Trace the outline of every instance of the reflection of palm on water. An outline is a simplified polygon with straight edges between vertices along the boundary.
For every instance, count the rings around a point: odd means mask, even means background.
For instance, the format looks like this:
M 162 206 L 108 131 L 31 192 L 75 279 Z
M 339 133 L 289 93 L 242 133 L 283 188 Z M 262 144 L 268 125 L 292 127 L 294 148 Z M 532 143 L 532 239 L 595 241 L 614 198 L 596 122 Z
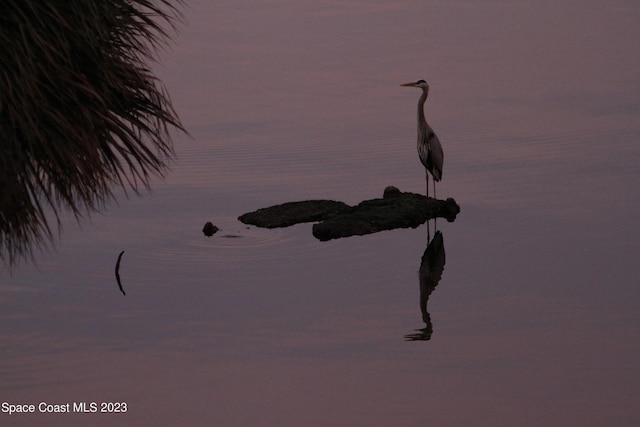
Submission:
M 425 327 L 417 330 L 411 334 L 405 335 L 406 341 L 426 340 L 430 339 L 433 331 L 433 327 L 430 316 L 427 310 L 427 305 L 429 297 L 439 283 L 443 273 L 445 262 L 445 253 L 443 235 L 439 230 L 435 232 L 433 239 L 428 239 L 428 245 L 422 257 L 419 270 L 420 308 Z

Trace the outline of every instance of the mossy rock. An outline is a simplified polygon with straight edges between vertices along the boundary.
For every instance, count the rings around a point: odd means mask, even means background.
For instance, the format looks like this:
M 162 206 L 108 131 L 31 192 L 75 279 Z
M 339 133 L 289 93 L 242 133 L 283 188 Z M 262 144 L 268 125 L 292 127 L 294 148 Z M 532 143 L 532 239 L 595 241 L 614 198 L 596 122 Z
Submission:
M 423 224 L 430 219 L 438 217 L 444 217 L 451 223 L 461 210 L 454 199 L 439 200 L 412 193 L 399 193 L 393 196 L 364 201 L 347 212 L 330 218 L 313 226 L 313 235 L 318 239 L 324 241 L 332 239 L 357 235 L 364 235 L 386 230 L 391 230 L 399 228 L 415 228 Z
M 386 187 L 383 198 L 364 201 L 353 207 L 339 201 L 323 200 L 314 200 L 286 203 L 244 214 L 238 218 L 242 223 L 268 228 L 285 227 L 304 222 L 319 222 L 313 226 L 313 236 L 322 241 L 356 235 L 364 235 L 399 228 L 415 228 L 432 218 L 442 217 L 452 222 L 461 210 L 454 199 L 440 200 L 413 193 L 401 192 L 396 187 Z
M 266 208 L 263 208 L 256 211 L 244 214 L 238 218 L 243 223 L 265 228 L 273 228 L 286 227 L 305 222 L 318 222 L 347 211 L 352 208 L 343 202 L 327 200 L 307 200 L 309 201 L 290 202 Z

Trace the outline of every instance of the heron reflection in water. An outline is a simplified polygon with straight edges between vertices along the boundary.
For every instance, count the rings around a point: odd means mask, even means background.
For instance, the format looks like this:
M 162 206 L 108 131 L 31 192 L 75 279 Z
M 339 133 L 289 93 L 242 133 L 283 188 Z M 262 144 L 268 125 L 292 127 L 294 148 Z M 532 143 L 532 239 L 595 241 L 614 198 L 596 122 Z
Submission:
M 433 327 L 430 316 L 427 310 L 427 304 L 430 296 L 438 284 L 442 276 L 445 263 L 445 252 L 442 232 L 438 231 L 435 231 L 433 239 L 428 239 L 428 245 L 422 257 L 419 270 L 420 308 L 425 327 L 417 330 L 413 333 L 404 336 L 406 341 L 422 341 L 429 340 L 433 332 Z
M 424 111 L 424 105 L 429 92 L 429 86 L 425 80 L 419 80 L 412 83 L 407 83 L 400 85 L 406 87 L 414 87 L 422 89 L 422 94 L 418 101 L 417 148 L 420 160 L 425 167 L 426 185 L 426 196 L 429 197 L 429 173 L 433 176 L 434 198 L 436 197 L 435 182 L 439 182 L 442 178 L 443 162 L 443 151 L 442 146 L 436 134 L 426 121 Z

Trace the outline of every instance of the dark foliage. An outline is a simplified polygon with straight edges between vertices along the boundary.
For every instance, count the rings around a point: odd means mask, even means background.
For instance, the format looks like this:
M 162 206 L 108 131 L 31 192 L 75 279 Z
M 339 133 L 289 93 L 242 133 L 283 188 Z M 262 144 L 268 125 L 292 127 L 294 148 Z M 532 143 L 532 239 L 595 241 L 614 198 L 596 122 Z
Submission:
M 0 149 L 0 259 L 11 265 L 19 258 L 32 253 L 32 248 L 48 242 L 52 237 L 50 220 L 58 222 L 61 209 L 70 209 L 79 217 L 102 206 L 117 186 L 138 190 L 149 185 L 150 175 L 163 175 L 173 155 L 170 131 L 174 129 L 184 130 L 161 83 L 152 74 L 147 63 L 152 61 L 157 50 L 169 37 L 167 30 L 172 30 L 179 13 L 170 1 L 118 0 L 3 0 L 0 4 Z

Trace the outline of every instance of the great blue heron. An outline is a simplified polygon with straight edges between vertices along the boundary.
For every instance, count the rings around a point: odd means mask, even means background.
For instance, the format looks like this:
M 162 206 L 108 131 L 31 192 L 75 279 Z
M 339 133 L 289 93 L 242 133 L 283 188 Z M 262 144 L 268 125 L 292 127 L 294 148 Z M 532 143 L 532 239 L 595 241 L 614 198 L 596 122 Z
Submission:
M 407 87 L 416 87 L 422 89 L 422 94 L 418 102 L 418 127 L 417 148 L 420 160 L 425 167 L 427 198 L 429 193 L 428 189 L 429 173 L 433 176 L 434 184 L 434 197 L 436 196 L 435 187 L 435 182 L 439 182 L 442 178 L 443 158 L 443 150 L 439 140 L 432 128 L 427 124 L 424 113 L 424 104 L 427 98 L 429 91 L 429 86 L 425 80 L 419 80 L 412 83 L 407 83 L 400 85 Z

